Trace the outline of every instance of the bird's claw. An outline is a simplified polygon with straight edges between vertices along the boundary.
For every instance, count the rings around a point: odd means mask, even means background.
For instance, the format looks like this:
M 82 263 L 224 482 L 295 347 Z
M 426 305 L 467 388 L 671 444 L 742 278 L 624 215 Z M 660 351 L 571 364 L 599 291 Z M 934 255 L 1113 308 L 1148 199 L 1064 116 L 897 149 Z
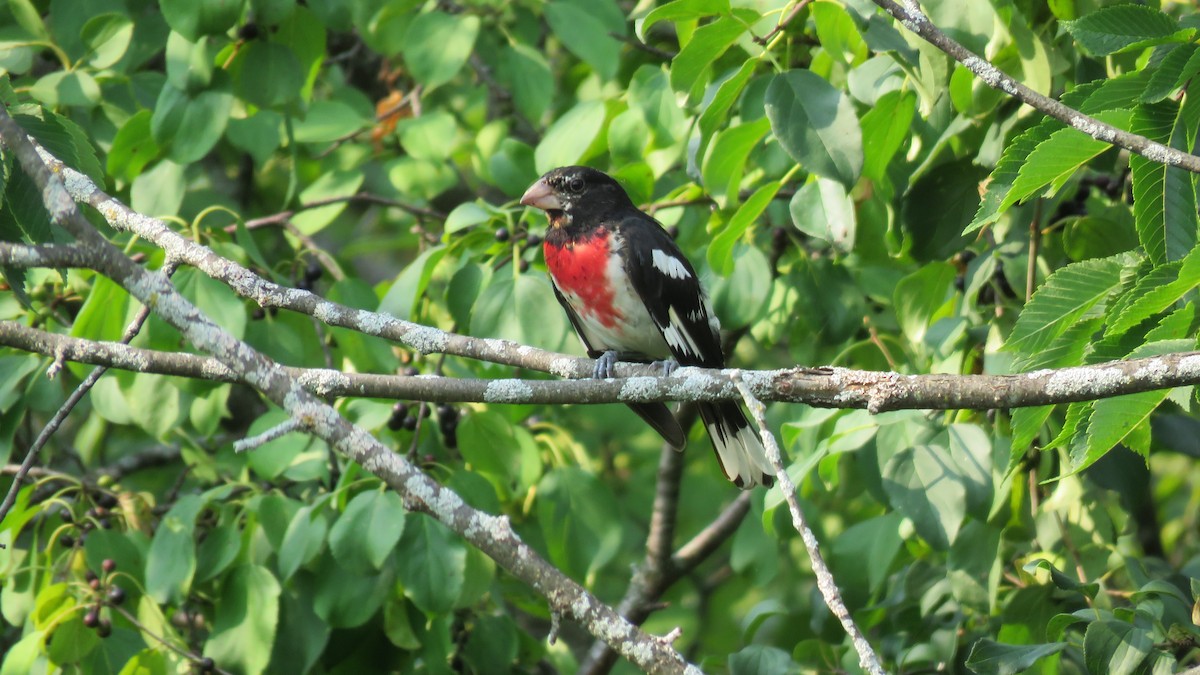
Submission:
M 654 364 L 657 365 L 661 368 L 661 377 L 669 377 L 673 372 L 679 368 L 679 363 L 673 359 L 665 359 Z
M 617 352 L 614 350 L 609 350 L 600 355 L 596 360 L 593 373 L 594 379 L 609 379 L 615 377 L 615 365 L 617 361 Z

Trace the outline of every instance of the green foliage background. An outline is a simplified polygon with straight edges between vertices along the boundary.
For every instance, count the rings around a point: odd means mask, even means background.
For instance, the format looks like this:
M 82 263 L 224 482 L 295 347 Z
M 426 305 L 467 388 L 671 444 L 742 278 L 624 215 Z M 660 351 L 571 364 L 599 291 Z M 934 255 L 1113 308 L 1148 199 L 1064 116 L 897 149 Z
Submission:
M 144 214 L 165 218 L 199 242 L 281 284 L 306 287 L 339 302 L 463 333 L 579 353 L 547 282 L 537 242 L 545 221 L 515 201 L 541 171 L 582 162 L 611 172 L 666 225 L 705 276 L 722 324 L 738 338 L 732 361 L 748 369 L 825 364 L 908 373 L 1008 373 L 1196 349 L 1195 288 L 1200 285 L 1196 177 L 1097 142 L 993 90 L 865 0 L 813 1 L 773 33 L 795 3 L 767 0 L 424 2 L 416 0 L 9 0 L 0 10 L 0 100 L 44 147 Z M 285 418 L 244 387 L 124 372 L 107 373 L 43 453 L 40 472 L 0 528 L 1 672 L 185 672 L 195 666 L 151 635 L 231 672 L 525 672 L 575 669 L 590 639 L 570 625 L 551 647 L 546 603 L 429 517 L 405 511 L 400 497 L 307 437 L 290 435 L 242 455 L 231 444 Z M 1194 392 L 1185 388 L 1061 406 L 985 412 L 881 414 L 774 404 L 769 411 L 843 594 L 891 671 L 1171 672 L 1196 663 L 1200 479 Z M 623 407 L 440 406 L 413 432 L 388 400 L 339 400 L 343 414 L 414 458 L 479 509 L 509 515 L 524 539 L 610 604 L 620 599 L 643 552 L 654 494 L 659 441 Z M 1200 19 L 1187 3 L 1080 0 L 935 0 L 921 3 L 934 24 L 1027 85 L 1098 118 L 1188 152 L 1197 147 Z M 717 555 L 672 588 L 646 628 L 660 634 L 682 626 L 679 649 L 708 669 L 766 673 L 859 668 L 840 626 L 823 605 L 777 490 L 754 495 L 751 515 Z M 196 270 L 181 269 L 173 282 L 222 326 L 285 365 L 501 378 L 509 369 L 459 358 L 417 357 L 378 339 L 256 307 Z M 95 340 L 117 340 L 138 306 L 117 285 L 86 271 L 6 270 L 0 318 Z M 0 350 L 0 458 L 18 459 L 89 367 L 71 365 L 54 381 L 44 377 L 48 358 Z M 694 428 L 678 508 L 680 538 L 699 532 L 736 496 Z M 0 241 L 60 242 L 31 183 L 4 153 Z M 117 567 L 103 579 L 128 593 L 105 640 L 82 622 L 98 598 L 85 579 L 107 558 Z M 132 344 L 164 350 L 184 349 L 178 333 L 153 317 Z M 116 243 L 156 268 L 164 254 L 143 241 L 106 229 Z M 112 466 L 152 455 L 162 458 L 113 480 Z

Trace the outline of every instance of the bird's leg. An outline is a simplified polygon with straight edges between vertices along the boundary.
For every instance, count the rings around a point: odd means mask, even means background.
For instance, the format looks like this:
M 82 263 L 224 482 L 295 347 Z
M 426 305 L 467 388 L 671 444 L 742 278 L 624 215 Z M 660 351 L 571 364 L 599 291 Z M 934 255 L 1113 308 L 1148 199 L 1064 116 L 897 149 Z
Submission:
M 608 350 L 601 354 L 596 360 L 593 373 L 593 377 L 597 379 L 609 379 L 615 377 L 615 365 L 617 361 L 618 352 L 614 350 Z

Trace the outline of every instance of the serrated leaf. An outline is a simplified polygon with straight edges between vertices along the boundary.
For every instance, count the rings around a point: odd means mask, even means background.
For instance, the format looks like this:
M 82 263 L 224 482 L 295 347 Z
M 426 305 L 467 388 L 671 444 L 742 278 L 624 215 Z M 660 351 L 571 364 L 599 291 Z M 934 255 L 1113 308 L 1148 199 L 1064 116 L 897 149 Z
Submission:
M 1193 31 L 1182 31 L 1177 20 L 1158 10 L 1146 6 L 1126 4 L 1104 8 L 1086 15 L 1077 20 L 1064 22 L 1064 26 L 1083 48 L 1095 56 L 1103 56 L 1128 49 L 1139 48 L 1169 41 L 1184 41 Z
M 1110 321 L 1105 333 L 1106 337 L 1126 332 L 1146 319 L 1169 308 L 1200 284 L 1200 246 L 1196 246 L 1183 260 L 1159 266 L 1139 279 L 1136 285 L 1128 293 L 1129 300 L 1125 303 L 1118 314 Z
M 1123 266 L 1122 255 L 1108 258 L 1087 260 L 1069 265 L 1054 272 L 1033 296 L 1021 313 L 1005 345 L 1005 350 L 1023 353 L 1033 353 L 1044 348 L 1098 304 L 1104 302 L 1118 284 Z
M 1111 147 L 1108 143 L 1094 139 L 1074 129 L 1069 128 L 1055 131 L 1029 154 L 1019 169 L 1011 189 L 1000 205 L 1001 211 L 1027 198 L 1047 187 L 1055 191 L 1085 163 Z M 1130 110 L 1112 110 L 1095 114 L 1096 119 L 1120 128 L 1126 128 L 1132 115 Z
M 1198 47 L 1194 44 L 1186 44 L 1175 47 L 1162 59 L 1157 68 L 1151 73 L 1149 81 L 1139 100 L 1145 103 L 1159 102 L 1168 96 L 1195 73 L 1200 71 L 1200 58 L 1196 58 Z
M 1150 416 L 1172 392 L 1169 388 L 1098 400 L 1094 404 L 1094 410 L 1089 422 L 1083 443 L 1071 448 L 1071 473 L 1080 472 L 1090 466 L 1142 425 L 1146 424 Z M 1187 340 L 1161 340 L 1156 342 L 1148 343 L 1130 353 L 1128 358 L 1141 358 L 1176 353 L 1190 349 L 1194 344 Z
M 1179 259 L 1196 245 L 1199 224 L 1193 173 L 1136 155 L 1129 157 L 1133 187 L 1135 224 L 1142 246 L 1151 260 L 1157 263 Z M 1200 106 L 1180 104 L 1174 101 L 1138 106 L 1132 121 L 1130 131 L 1186 152 L 1189 127 L 1194 132 L 1197 122 L 1193 117 L 1200 111 Z
M 841 182 L 849 192 L 862 172 L 864 159 L 862 131 L 850 99 L 819 75 L 807 70 L 792 70 L 775 76 L 768 87 L 764 103 L 773 134 L 792 158 L 810 172 Z

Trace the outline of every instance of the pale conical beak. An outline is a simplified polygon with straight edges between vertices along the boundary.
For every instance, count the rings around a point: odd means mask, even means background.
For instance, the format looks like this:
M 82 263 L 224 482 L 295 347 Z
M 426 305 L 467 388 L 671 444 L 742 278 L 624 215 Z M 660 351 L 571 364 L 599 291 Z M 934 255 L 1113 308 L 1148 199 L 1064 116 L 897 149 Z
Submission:
M 545 180 L 539 179 L 525 192 L 520 201 L 521 205 L 530 206 L 540 209 L 544 211 L 553 210 L 562 210 L 562 205 L 556 196 L 553 190 Z

